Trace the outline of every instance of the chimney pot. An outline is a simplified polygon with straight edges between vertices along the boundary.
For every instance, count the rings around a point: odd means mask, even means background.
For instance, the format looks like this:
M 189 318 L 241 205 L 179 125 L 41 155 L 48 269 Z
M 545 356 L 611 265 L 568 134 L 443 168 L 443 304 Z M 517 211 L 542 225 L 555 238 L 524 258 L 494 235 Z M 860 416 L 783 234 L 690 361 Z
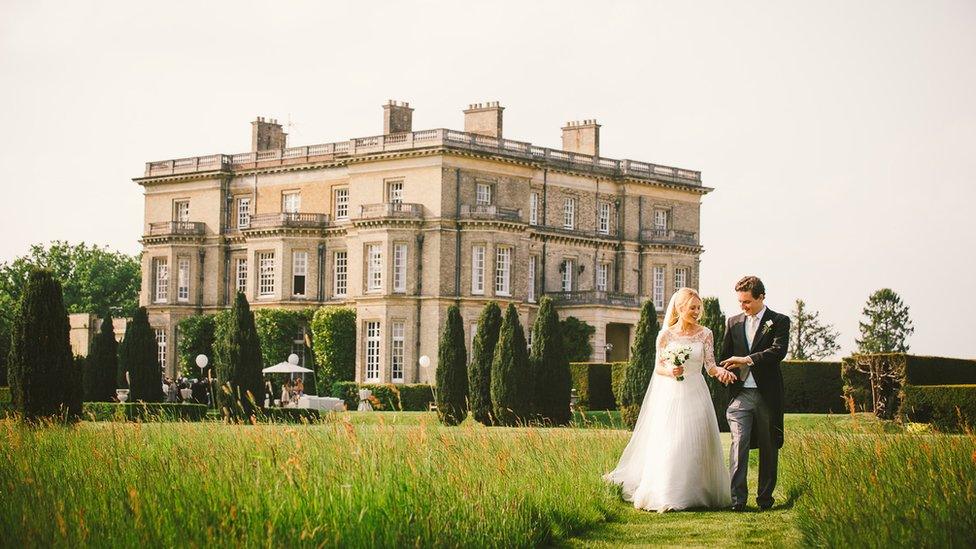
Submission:
M 464 132 L 471 133 L 502 139 L 503 129 L 503 115 L 504 107 L 501 106 L 499 101 L 482 102 L 469 104 L 469 108 L 463 111 L 464 115 Z
M 383 107 L 384 114 L 383 115 L 384 135 L 388 135 L 392 133 L 412 132 L 412 113 L 414 109 L 410 108 L 408 102 L 400 102 L 390 99 Z
M 283 130 L 282 126 L 274 119 L 267 120 L 259 115 L 252 124 L 252 152 L 280 149 L 286 148 L 287 144 L 287 135 Z
M 599 156 L 599 140 L 600 126 L 595 119 L 584 119 L 581 121 L 570 121 L 562 129 L 562 134 L 563 150 L 576 153 L 597 156 Z

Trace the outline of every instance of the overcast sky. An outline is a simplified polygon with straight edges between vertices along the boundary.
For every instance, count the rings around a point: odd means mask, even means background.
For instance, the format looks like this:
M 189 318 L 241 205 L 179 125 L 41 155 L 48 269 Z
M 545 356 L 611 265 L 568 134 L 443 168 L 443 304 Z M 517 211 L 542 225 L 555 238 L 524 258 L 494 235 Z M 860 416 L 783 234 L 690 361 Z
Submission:
M 703 199 L 701 292 L 720 297 L 726 314 L 737 310 L 732 285 L 743 274 L 759 274 L 767 284 L 769 306 L 786 314 L 799 296 L 840 330 L 843 355 L 853 350 L 863 303 L 873 290 L 891 286 L 910 306 L 916 329 L 910 345 L 917 354 L 976 357 L 971 318 L 976 305 L 976 2 L 879 1 L 875 2 L 394 2 L 388 3 L 49 2 L 0 0 L 0 262 L 24 254 L 31 243 L 62 239 L 103 244 L 137 254 L 143 218 L 141 188 L 132 182 L 149 160 L 250 150 L 250 121 L 258 115 L 292 121 L 290 145 L 322 143 L 382 133 L 380 104 L 391 97 L 414 105 L 414 128 L 463 128 L 461 111 L 468 103 L 498 99 L 505 107 L 505 137 L 558 148 L 563 122 L 594 117 L 602 124 L 601 154 L 702 170 L 704 184 L 717 190 Z

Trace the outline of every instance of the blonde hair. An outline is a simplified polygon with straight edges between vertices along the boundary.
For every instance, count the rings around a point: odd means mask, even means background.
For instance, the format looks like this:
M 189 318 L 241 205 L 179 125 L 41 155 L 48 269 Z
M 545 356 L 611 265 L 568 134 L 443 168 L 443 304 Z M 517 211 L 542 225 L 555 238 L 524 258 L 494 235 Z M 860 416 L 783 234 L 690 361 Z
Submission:
M 687 305 L 692 299 L 696 299 L 700 302 L 703 302 L 697 291 L 691 288 L 683 287 L 676 291 L 673 295 L 666 310 L 664 321 L 664 327 L 669 328 L 677 324 L 680 318 L 679 310 Z

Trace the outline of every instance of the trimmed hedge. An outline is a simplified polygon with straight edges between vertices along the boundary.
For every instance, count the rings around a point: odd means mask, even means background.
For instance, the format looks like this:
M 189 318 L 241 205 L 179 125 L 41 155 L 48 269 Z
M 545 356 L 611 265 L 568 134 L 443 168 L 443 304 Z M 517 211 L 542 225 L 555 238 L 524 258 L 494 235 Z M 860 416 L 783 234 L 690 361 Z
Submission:
M 930 423 L 937 429 L 944 432 L 970 432 L 976 425 L 976 384 L 958 385 L 904 385 L 899 415 L 908 421 Z
M 578 407 L 582 410 L 588 411 L 597 410 L 612 410 L 616 408 L 615 400 L 612 388 L 612 368 L 610 363 L 597 363 L 575 362 L 570 364 L 570 370 L 572 378 L 572 387 L 576 390 L 579 397 Z
M 626 378 L 626 371 L 629 364 L 628 362 L 615 362 L 611 364 L 611 386 L 615 404 L 615 409 L 619 407 L 622 401 Z
M 257 413 L 256 422 L 287 423 L 311 423 L 318 422 L 321 417 L 320 411 L 315 409 L 291 408 L 264 408 Z
M 428 411 L 430 403 L 434 402 L 433 387 L 427 384 L 361 384 L 354 382 L 337 382 L 332 385 L 332 396 L 343 399 L 348 410 L 353 411 L 357 410 L 359 403 L 358 390 L 362 388 L 371 390 L 374 398 L 373 405 L 375 411 Z
M 884 419 L 893 419 L 899 410 L 902 388 L 908 385 L 945 385 L 976 384 L 976 360 L 916 356 L 898 353 L 854 355 L 843 360 L 842 372 L 845 397 L 853 399 L 857 410 L 873 410 L 875 414 Z
M 783 361 L 781 367 L 784 385 L 784 411 L 788 413 L 842 413 L 847 410 L 843 396 L 843 383 L 841 375 L 841 364 L 837 362 L 809 361 Z
M 208 407 L 202 404 L 174 403 L 152 403 L 140 402 L 132 403 L 84 402 L 82 410 L 82 418 L 92 421 L 201 421 L 206 418 Z

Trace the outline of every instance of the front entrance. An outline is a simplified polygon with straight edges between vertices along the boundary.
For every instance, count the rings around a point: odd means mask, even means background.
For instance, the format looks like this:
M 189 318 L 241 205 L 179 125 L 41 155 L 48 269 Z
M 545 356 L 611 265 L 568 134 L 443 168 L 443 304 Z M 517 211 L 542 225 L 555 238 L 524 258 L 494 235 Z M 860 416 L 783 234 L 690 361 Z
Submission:
M 620 362 L 629 360 L 630 352 L 630 335 L 631 325 L 618 323 L 608 323 L 605 328 L 606 332 L 605 339 L 608 345 L 605 356 L 607 362 Z

